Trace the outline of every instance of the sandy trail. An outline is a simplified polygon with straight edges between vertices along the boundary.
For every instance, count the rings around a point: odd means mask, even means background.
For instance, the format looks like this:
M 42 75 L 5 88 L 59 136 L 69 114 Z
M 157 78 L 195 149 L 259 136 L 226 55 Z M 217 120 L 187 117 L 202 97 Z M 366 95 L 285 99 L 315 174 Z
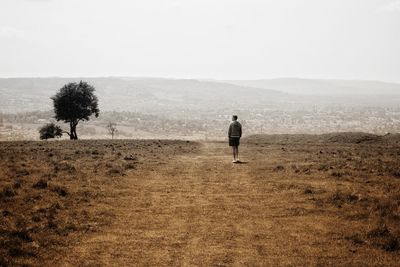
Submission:
M 292 190 L 293 179 L 280 173 L 272 173 L 271 169 L 275 161 L 279 161 L 279 155 L 257 153 L 244 148 L 240 156 L 247 164 L 232 164 L 229 147 L 224 143 L 204 143 L 200 152 L 195 155 L 185 155 L 172 158 L 170 162 L 157 167 L 134 171 L 128 174 L 126 185 L 116 192 L 117 197 L 105 207 L 115 212 L 115 220 L 111 226 L 99 232 L 88 235 L 63 258 L 62 266 L 123 266 L 142 265 L 146 266 L 197 265 L 213 266 L 240 265 L 256 266 L 341 264 L 341 258 L 346 258 L 352 253 L 342 245 L 343 240 L 334 240 L 329 233 L 335 227 L 336 219 L 323 211 L 318 212 L 306 196 Z M 335 250 L 330 250 L 328 244 L 335 246 Z M 357 257 L 352 260 L 356 266 Z

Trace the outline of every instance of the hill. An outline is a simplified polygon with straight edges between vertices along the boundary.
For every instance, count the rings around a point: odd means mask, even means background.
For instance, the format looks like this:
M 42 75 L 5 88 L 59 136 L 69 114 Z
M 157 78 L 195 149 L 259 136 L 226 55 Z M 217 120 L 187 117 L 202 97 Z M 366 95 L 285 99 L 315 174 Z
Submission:
M 279 101 L 286 97 L 286 94 L 273 90 L 264 90 L 247 86 L 240 86 L 222 82 L 178 79 L 142 78 L 124 78 L 120 77 L 100 78 L 76 78 L 14 78 L 0 79 L 0 91 L 1 95 L 0 102 L 0 112 L 12 113 L 21 111 L 44 110 L 51 110 L 51 97 L 66 83 L 84 80 L 95 86 L 102 110 L 137 111 L 152 113 L 160 113 L 180 111 L 187 109 L 206 110 L 213 108 L 231 108 L 235 102 L 240 102 L 241 107 L 249 107 L 260 106 L 266 102 Z
M 145 78 L 119 77 L 104 77 L 92 78 L 88 77 L 62 78 L 52 77 L 54 78 L 0 78 L 0 113 L 14 113 L 24 111 L 49 110 L 53 107 L 50 98 L 66 83 L 84 80 L 95 86 L 102 110 L 131 111 L 137 111 L 154 114 L 167 114 L 171 117 L 182 117 L 182 112 L 195 112 L 191 116 L 199 115 L 206 116 L 208 112 L 213 111 L 215 115 L 235 112 L 239 109 L 244 110 L 263 110 L 267 109 L 289 110 L 319 104 L 323 106 L 335 104 L 343 105 L 386 106 L 396 106 L 400 98 L 400 84 L 371 81 L 360 81 L 297 79 L 293 78 L 279 79 L 220 81 L 212 80 Z
M 375 81 L 339 80 L 323 79 L 309 79 L 287 78 L 282 78 L 278 79 L 245 80 L 231 80 L 225 82 L 241 86 L 249 86 L 257 88 L 262 88 L 272 90 L 277 90 L 291 94 L 310 95 L 343 95 L 347 96 L 356 95 L 400 95 L 400 84 Z

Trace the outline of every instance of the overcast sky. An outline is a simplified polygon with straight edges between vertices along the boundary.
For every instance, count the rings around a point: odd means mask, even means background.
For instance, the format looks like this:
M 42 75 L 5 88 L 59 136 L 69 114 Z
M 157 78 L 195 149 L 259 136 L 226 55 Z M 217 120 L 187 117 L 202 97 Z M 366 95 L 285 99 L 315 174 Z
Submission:
M 98 0 L 0 0 L 0 77 L 43 76 L 141 76 L 182 78 L 253 79 L 284 77 L 357 79 L 393 81 L 400 82 L 400 0 L 394 0 Z

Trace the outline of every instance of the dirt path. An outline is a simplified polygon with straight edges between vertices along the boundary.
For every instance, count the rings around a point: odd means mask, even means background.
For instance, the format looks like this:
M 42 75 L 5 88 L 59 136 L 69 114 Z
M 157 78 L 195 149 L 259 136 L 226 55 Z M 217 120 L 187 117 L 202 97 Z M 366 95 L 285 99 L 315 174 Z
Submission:
M 276 161 L 285 161 L 277 154 L 269 154 L 243 149 L 242 158 L 248 163 L 232 165 L 228 147 L 222 143 L 205 143 L 197 155 L 186 155 L 171 159 L 170 163 L 157 168 L 137 171 L 128 174 L 126 186 L 118 191 L 117 203 L 110 203 L 105 208 L 111 209 L 115 214 L 115 222 L 103 232 L 94 233 L 83 240 L 65 256 L 63 266 L 113 266 L 196 265 L 215 266 L 236 265 L 263 266 L 292 265 L 334 265 L 349 264 L 349 256 L 354 266 L 362 262 L 368 252 L 353 256 L 341 239 L 335 239 L 331 232 L 339 221 L 322 210 L 317 210 L 307 195 L 299 194 L 298 188 L 305 182 L 270 170 Z

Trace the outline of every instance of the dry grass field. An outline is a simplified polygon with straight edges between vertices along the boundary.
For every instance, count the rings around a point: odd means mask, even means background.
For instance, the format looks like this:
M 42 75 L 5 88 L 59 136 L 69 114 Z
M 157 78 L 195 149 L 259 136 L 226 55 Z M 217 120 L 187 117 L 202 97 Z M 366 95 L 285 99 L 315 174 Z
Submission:
M 300 135 L 254 136 L 244 139 L 240 148 L 242 164 L 232 164 L 229 147 L 224 142 L 197 142 L 153 140 L 6 142 L 0 144 L 0 266 L 130 266 L 135 265 L 156 266 L 198 265 L 208 266 L 398 266 L 400 260 L 400 137 L 396 135 L 378 136 L 352 133 L 315 136 Z

